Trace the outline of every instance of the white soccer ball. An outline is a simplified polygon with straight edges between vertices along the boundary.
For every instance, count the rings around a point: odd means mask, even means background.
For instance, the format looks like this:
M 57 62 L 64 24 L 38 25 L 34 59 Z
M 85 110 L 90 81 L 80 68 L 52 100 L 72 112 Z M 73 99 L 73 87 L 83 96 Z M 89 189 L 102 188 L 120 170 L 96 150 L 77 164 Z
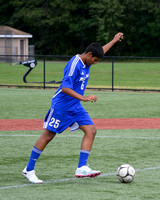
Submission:
M 131 165 L 127 164 L 124 164 L 120 166 L 117 171 L 117 178 L 118 178 L 120 182 L 124 183 L 128 183 L 132 182 L 135 176 L 135 170 Z

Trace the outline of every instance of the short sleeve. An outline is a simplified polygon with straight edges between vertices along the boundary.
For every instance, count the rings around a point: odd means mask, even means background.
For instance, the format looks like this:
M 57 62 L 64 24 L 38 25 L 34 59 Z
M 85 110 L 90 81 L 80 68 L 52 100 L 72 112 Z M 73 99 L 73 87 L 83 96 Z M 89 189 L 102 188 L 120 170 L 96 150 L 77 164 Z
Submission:
M 62 87 L 71 88 L 72 90 L 75 83 L 78 72 L 79 64 L 78 65 L 79 59 L 79 57 L 75 56 L 76 57 L 72 57 L 74 58 L 69 61 L 64 70 L 64 77 L 62 81 Z
M 64 78 L 62 82 L 62 87 L 74 89 L 73 88 L 74 81 L 73 76 L 68 76 Z

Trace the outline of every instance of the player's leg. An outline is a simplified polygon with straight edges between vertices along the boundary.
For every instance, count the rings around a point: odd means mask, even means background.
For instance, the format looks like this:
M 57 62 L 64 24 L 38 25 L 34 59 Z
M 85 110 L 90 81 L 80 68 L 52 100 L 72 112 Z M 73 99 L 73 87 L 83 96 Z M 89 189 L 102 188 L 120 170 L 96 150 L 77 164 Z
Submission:
M 96 133 L 96 129 L 94 125 L 84 125 L 79 127 L 84 133 L 84 135 L 81 143 L 81 147 L 79 159 L 78 167 L 75 174 L 77 178 L 90 177 L 95 177 L 99 175 L 100 175 L 100 171 L 93 170 L 87 166 L 87 163 L 88 157 L 90 153 L 94 140 Z
M 23 171 L 22 170 L 22 175 L 30 181 L 30 182 L 35 183 L 43 183 L 43 181 L 39 179 L 38 178 L 35 174 L 34 167 L 35 169 L 35 165 L 38 159 L 42 152 L 49 142 L 53 139 L 56 134 L 46 129 L 45 129 L 40 137 L 36 142 L 35 145 L 32 150 L 29 161 L 27 165 Z
M 45 128 L 42 134 L 38 140 L 36 142 L 32 150 L 31 154 L 27 167 L 27 171 L 31 171 L 34 170 L 36 162 L 44 149 L 47 145 L 54 137 L 56 134 L 46 129 Z
M 43 133 L 40 137 L 35 144 L 35 147 L 40 150 L 43 151 L 47 144 L 55 137 L 56 133 L 54 133 L 46 129 L 44 129 Z
M 94 125 L 84 125 L 79 127 L 84 133 L 84 134 L 81 144 L 81 150 L 91 151 L 91 150 L 94 140 L 96 133 L 96 129 Z
M 61 112 L 51 108 L 48 112 L 45 118 L 43 128 L 44 126 L 44 131 L 43 133 L 37 141 L 34 146 L 28 163 L 27 167 L 23 170 L 22 175 L 26 177 L 30 182 L 35 183 L 42 183 L 43 181 L 38 179 L 35 174 L 34 168 L 37 160 L 41 154 L 44 149 L 50 141 L 54 138 L 57 133 L 61 133 L 62 132 L 67 128 L 68 128 L 68 123 L 69 123 L 66 118 L 66 113 Z

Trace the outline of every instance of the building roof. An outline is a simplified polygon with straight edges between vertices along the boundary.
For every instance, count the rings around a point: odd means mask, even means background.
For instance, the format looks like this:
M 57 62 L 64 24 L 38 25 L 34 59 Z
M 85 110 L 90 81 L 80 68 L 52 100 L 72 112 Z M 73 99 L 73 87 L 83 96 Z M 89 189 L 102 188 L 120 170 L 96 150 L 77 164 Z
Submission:
M 18 38 L 32 38 L 32 35 L 28 33 L 21 31 L 17 29 L 11 28 L 13 27 L 5 26 L 0 26 L 0 38 L 7 38 L 5 37 L 11 38 L 9 37 Z

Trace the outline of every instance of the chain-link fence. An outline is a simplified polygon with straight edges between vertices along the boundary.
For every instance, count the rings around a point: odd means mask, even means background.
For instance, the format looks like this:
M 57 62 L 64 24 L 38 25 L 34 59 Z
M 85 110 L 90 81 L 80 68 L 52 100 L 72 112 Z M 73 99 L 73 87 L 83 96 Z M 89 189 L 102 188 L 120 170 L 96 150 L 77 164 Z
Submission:
M 92 89 L 117 90 L 156 91 L 160 91 L 160 58 L 128 57 L 106 57 L 97 64 L 92 66 L 91 68 L 89 81 L 87 87 L 88 89 Z M 63 71 L 65 66 L 67 62 L 72 56 L 51 55 L 31 55 L 27 56 L 21 55 L 12 55 L 12 60 L 20 60 L 16 63 L 12 62 L 10 63 L 2 61 L 0 63 L 0 86 L 5 86 L 9 87 L 13 86 L 20 87 L 30 87 L 51 88 L 57 88 L 60 84 L 63 77 Z M 9 60 L 10 55 L 4 55 L 8 57 L 7 60 Z M 0 60 L 2 60 L 3 55 L 0 55 Z

